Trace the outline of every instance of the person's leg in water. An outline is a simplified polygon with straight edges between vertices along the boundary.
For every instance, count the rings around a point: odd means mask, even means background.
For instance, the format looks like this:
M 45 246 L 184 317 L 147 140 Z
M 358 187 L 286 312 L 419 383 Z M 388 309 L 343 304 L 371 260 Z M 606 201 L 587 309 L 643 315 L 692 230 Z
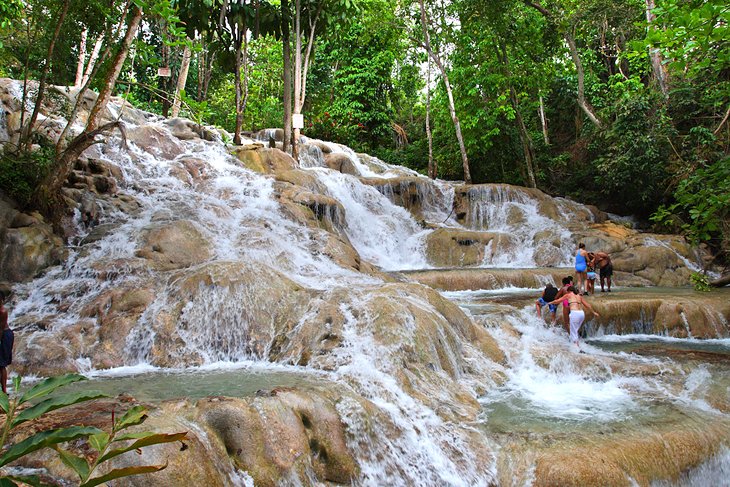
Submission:
M 535 306 L 536 304 L 536 309 L 537 317 L 540 318 L 542 317 L 542 307 L 540 301 L 541 298 L 537 300 Z
M 585 319 L 585 312 L 582 310 L 572 310 L 570 314 L 570 341 L 579 347 L 579 331 Z

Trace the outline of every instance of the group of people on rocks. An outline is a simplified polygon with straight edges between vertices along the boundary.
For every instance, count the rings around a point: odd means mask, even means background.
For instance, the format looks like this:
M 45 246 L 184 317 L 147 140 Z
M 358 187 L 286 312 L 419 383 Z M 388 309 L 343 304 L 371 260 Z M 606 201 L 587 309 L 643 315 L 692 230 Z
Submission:
M 613 271 L 613 266 L 610 257 L 606 252 L 600 251 L 595 253 L 586 251 L 584 243 L 580 243 L 575 258 L 575 270 L 577 278 L 577 289 L 583 295 L 595 293 L 595 278 L 600 277 L 601 292 L 605 292 L 607 283 L 607 291 L 611 293 L 611 287 Z
M 584 243 L 580 243 L 575 258 L 575 269 L 577 276 L 577 286 L 573 284 L 573 276 L 567 276 L 562 279 L 562 286 L 558 289 L 549 283 L 536 303 L 537 316 L 541 318 L 542 308 L 547 305 L 552 316 L 553 326 L 557 323 L 557 307 L 562 305 L 562 315 L 564 326 L 569 333 L 571 343 L 579 346 L 579 331 L 585 319 L 585 308 L 597 316 L 601 317 L 584 298 L 584 296 L 595 292 L 596 268 L 600 277 L 601 292 L 604 292 L 606 281 L 608 292 L 611 292 L 611 277 L 613 273 L 613 268 L 610 257 L 606 252 L 586 252 Z

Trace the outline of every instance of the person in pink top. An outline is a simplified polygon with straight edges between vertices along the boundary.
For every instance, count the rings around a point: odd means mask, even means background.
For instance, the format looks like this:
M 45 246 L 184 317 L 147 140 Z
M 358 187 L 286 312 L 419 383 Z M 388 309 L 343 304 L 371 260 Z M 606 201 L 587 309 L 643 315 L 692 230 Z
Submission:
M 574 286 L 571 286 L 563 297 L 557 299 L 549 304 L 557 304 L 567 298 L 570 308 L 570 325 L 569 329 L 570 341 L 576 345 L 580 352 L 579 345 L 579 330 L 585 320 L 585 313 L 584 308 L 586 308 L 594 314 L 595 316 L 600 317 L 599 313 L 593 309 L 591 305 L 587 302 Z

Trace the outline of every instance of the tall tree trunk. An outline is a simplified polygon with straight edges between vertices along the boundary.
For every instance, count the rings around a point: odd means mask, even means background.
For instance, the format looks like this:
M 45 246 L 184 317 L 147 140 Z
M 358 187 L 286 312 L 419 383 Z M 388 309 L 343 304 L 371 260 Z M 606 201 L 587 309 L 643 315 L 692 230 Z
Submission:
M 38 117 L 41 108 L 45 93 L 45 88 L 53 54 L 55 49 L 55 45 L 59 37 L 62 25 L 69 8 L 70 0 L 65 0 L 62 7 L 57 21 L 55 30 L 47 51 L 46 60 L 39 82 L 38 93 L 36 97 L 34 109 L 28 124 L 24 130 L 21 138 L 28 151 L 31 145 L 31 135 L 33 127 Z
M 518 130 L 522 146 L 525 159 L 525 165 L 527 172 L 529 186 L 533 188 L 537 187 L 534 168 L 534 152 L 531 139 L 526 127 L 519 108 L 518 99 L 514 88 L 510 83 L 510 97 L 515 113 L 515 120 L 518 126 Z
M 566 29 L 562 34 L 568 45 L 576 70 L 578 81 L 577 103 L 581 109 L 593 124 L 600 129 L 604 126 L 595 114 L 594 110 L 590 103 L 585 99 L 584 76 L 584 72 L 582 64 L 575 41 L 571 33 Z M 554 15 L 539 3 L 527 0 L 523 0 L 524 4 L 537 10 L 549 21 L 554 21 Z
M 464 176 L 464 182 L 471 185 L 471 177 L 469 163 L 458 117 L 456 113 L 454 99 L 451 87 L 446 70 L 438 55 L 434 52 L 431 46 L 425 9 L 424 0 L 419 0 L 421 15 L 421 21 L 424 37 L 424 46 L 429 56 L 434 62 L 439 69 L 442 76 L 448 97 L 450 114 L 454 125 L 462 160 Z
M 127 31 L 116 55 L 112 61 L 111 68 L 104 82 L 104 84 L 95 103 L 90 112 L 85 131 L 90 132 L 98 128 L 99 124 L 100 114 L 106 107 L 111 97 L 119 75 L 122 69 L 131 45 L 137 33 L 142 17 L 143 13 L 141 8 L 135 5 Z
M 186 39 L 180 68 L 178 76 L 176 90 L 171 112 L 171 117 L 176 118 L 179 114 L 181 103 L 181 99 L 182 93 L 185 89 L 186 86 L 189 68 L 191 62 L 192 52 L 190 47 L 191 39 Z
M 301 9 L 301 0 L 295 0 L 295 12 L 294 27 L 295 43 L 294 76 L 293 78 L 294 90 L 293 113 L 298 115 L 301 114 L 302 102 L 301 98 L 302 72 L 302 52 Z M 300 128 L 293 128 L 292 151 L 292 156 L 298 163 L 298 141 L 300 134 Z
M 291 26 L 289 6 L 288 0 L 281 0 L 282 24 L 281 22 L 282 36 L 283 62 L 283 94 L 284 112 L 283 129 L 284 135 L 283 148 L 286 153 L 290 149 L 292 130 L 292 101 L 291 56 L 290 34 Z
M 653 73 L 655 79 L 663 95 L 668 98 L 669 94 L 668 79 L 668 72 L 662 61 L 662 58 L 659 49 L 650 49 L 650 55 Z M 655 7 L 655 0 L 645 0 L 646 10 L 646 16 L 648 28 L 651 28 L 651 24 L 657 19 L 653 11 Z
M 515 122 L 516 122 L 525 160 L 525 167 L 527 175 L 527 182 L 530 187 L 537 188 L 534 169 L 534 153 L 531 139 L 526 127 L 520 110 L 518 98 L 512 82 L 512 74 L 509 65 L 509 59 L 506 47 L 503 43 L 499 48 L 501 56 L 501 60 L 504 67 L 504 71 L 509 87 L 510 99 L 515 115 Z
M 81 33 L 78 58 L 77 67 L 74 85 L 77 88 L 81 86 L 82 84 L 84 69 L 86 62 L 86 47 L 88 32 L 88 28 L 85 26 Z
M 91 75 L 94 70 L 96 63 L 99 58 L 99 56 L 104 39 L 104 34 L 100 33 L 96 40 L 84 72 L 80 85 L 86 84 Z
M 123 26 L 123 18 L 122 23 L 118 24 L 116 34 L 110 27 L 107 31 L 100 34 L 95 45 L 94 50 L 88 64 L 82 79 L 82 84 L 78 94 L 72 111 L 63 130 L 56 146 L 56 156 L 58 157 L 65 149 L 67 145 L 66 140 L 69 132 L 74 125 L 79 112 L 83 104 L 86 92 L 97 73 L 101 64 L 97 64 L 97 60 L 101 59 L 102 63 L 109 57 L 112 47 L 111 39 L 118 34 Z M 105 35 L 109 39 L 103 53 L 99 54 Z M 126 15 L 127 8 L 125 7 L 124 11 Z
M 203 89 L 201 101 L 207 100 L 207 97 L 209 86 L 212 76 L 214 60 L 216 55 L 215 50 L 214 52 L 209 53 L 205 70 Z
M 544 102 L 541 94 L 539 97 L 539 116 L 541 123 L 543 138 L 545 145 L 550 145 L 547 121 L 544 108 Z
M 243 116 L 245 113 L 247 105 L 247 101 L 249 96 L 249 77 L 250 73 L 249 68 L 248 45 L 248 38 L 244 32 L 243 40 L 242 63 L 242 94 L 241 113 L 242 123 L 243 121 Z
M 74 162 L 85 149 L 96 142 L 96 136 L 114 128 L 119 128 L 124 136 L 123 127 L 119 121 L 113 121 L 100 126 L 101 114 L 106 107 L 109 101 L 119 75 L 122 69 L 133 40 L 136 36 L 143 14 L 142 9 L 135 4 L 127 31 L 117 53 L 112 61 L 111 68 L 107 74 L 103 87 L 89 115 L 85 130 L 71 141 L 66 149 L 56 157 L 48 176 L 37 189 L 35 195 L 35 200 L 44 211 L 52 215 L 60 210 L 56 203 L 60 190 L 70 171 Z
M 301 4 L 300 0 L 296 0 L 295 15 L 295 51 L 294 88 L 294 105 L 293 112 L 296 114 L 302 114 L 306 96 L 307 77 L 314 46 L 315 36 L 317 26 L 325 1 L 319 2 L 315 15 L 309 17 L 309 34 L 307 40 L 306 49 L 303 55 L 302 53 L 303 46 L 302 41 L 304 34 L 301 27 Z M 301 132 L 301 128 L 294 128 L 292 154 L 298 162 L 298 142 Z
M 428 146 L 428 176 L 432 179 L 436 179 L 437 175 L 437 168 L 433 156 L 433 140 L 430 123 L 430 110 L 431 92 L 430 88 L 431 78 L 431 62 L 428 58 L 427 70 L 426 97 L 426 117 L 425 124 Z
M 242 94 L 241 71 L 242 63 L 241 59 L 242 55 L 241 50 L 242 50 L 241 46 L 237 44 L 235 47 L 235 73 L 234 77 L 235 93 L 235 110 L 236 114 L 234 135 L 233 142 L 236 146 L 241 144 L 242 116 L 241 108 L 242 100 Z
M 568 44 L 572 58 L 575 64 L 578 81 L 577 100 L 579 106 L 594 125 L 599 128 L 603 127 L 602 123 L 595 114 L 595 111 L 591 104 L 585 99 L 584 72 L 575 41 L 572 35 L 567 31 L 563 33 L 564 38 Z

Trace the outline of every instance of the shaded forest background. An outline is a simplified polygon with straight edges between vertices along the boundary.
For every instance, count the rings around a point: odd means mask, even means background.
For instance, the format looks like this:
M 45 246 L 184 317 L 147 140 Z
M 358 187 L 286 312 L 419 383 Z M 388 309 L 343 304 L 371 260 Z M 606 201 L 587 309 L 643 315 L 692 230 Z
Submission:
M 483 0 L 4 0 L 0 5 L 0 76 L 101 90 L 108 86 L 138 107 L 168 116 L 179 115 L 224 128 L 236 135 L 271 127 L 286 127 L 287 142 L 298 133 L 289 129 L 292 112 L 305 115 L 304 135 L 337 142 L 442 179 L 506 183 L 537 187 L 550 194 L 567 196 L 614 213 L 632 215 L 655 230 L 683 233 L 695 243 L 706 243 L 724 260 L 730 249 L 730 33 L 728 29 L 729 4 L 718 0 L 547 0 L 543 1 Z M 48 183 L 48 174 L 74 143 L 44 141 L 29 129 L 15 149 L 7 147 L 1 161 L 0 186 L 22 204 L 39 205 L 39 187 Z M 116 56 L 127 33 L 131 44 L 123 57 Z M 171 77 L 158 76 L 159 68 L 170 68 Z M 142 18 L 132 32 L 137 10 Z M 91 62 L 98 43 L 97 66 Z M 41 89 L 26 94 L 32 101 Z

